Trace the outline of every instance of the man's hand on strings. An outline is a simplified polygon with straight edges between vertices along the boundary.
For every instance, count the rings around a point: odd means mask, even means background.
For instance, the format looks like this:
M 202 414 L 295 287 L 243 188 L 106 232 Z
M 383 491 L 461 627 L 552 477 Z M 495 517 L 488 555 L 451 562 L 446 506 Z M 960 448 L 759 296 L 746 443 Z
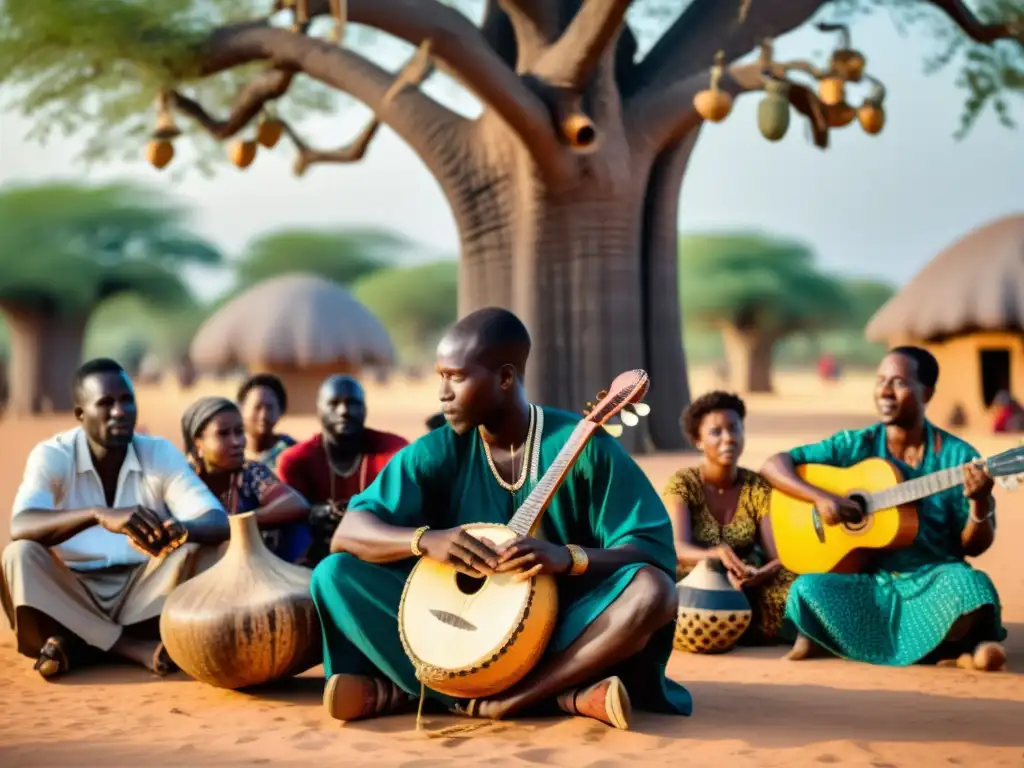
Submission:
M 419 542 L 419 548 L 425 557 L 448 564 L 460 572 L 473 577 L 482 577 L 494 573 L 500 559 L 493 543 L 476 538 L 460 527 L 444 530 L 429 530 L 424 533 Z
M 516 573 L 515 580 L 524 580 L 544 574 L 556 575 L 569 573 L 573 563 L 571 554 L 565 546 L 555 544 L 532 537 L 526 536 L 515 538 L 497 547 L 498 557 L 497 573 Z

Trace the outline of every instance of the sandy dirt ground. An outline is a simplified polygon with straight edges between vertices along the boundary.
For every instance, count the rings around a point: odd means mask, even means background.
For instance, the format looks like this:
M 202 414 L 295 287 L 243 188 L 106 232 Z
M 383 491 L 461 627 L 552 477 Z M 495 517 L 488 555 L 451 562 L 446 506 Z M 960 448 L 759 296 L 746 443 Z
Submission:
M 1009 671 L 990 675 L 936 667 L 880 668 L 834 660 L 785 662 L 780 648 L 741 650 L 714 658 L 675 653 L 669 675 L 690 687 L 696 703 L 692 718 L 636 715 L 633 732 L 620 732 L 586 720 L 561 718 L 510 722 L 459 738 L 433 738 L 415 730 L 412 715 L 341 726 L 321 711 L 322 669 L 255 692 L 228 692 L 204 686 L 178 673 L 164 681 L 127 665 L 85 669 L 59 682 L 45 683 L 14 650 L 13 637 L 4 622 L 0 640 L 0 766 L 267 765 L 334 765 L 368 763 L 377 766 L 614 766 L 618 765 L 755 766 L 1024 766 L 1024 526 L 1019 498 L 999 489 L 1000 523 L 997 543 L 977 564 L 990 573 L 1001 592 L 1008 631 Z M 833 387 L 822 387 L 812 376 L 780 374 L 778 396 L 751 398 L 746 465 L 756 468 L 771 452 L 871 421 L 870 379 L 855 376 Z M 423 419 L 435 409 L 433 382 L 369 387 L 371 425 L 413 438 L 422 432 Z M 70 417 L 48 417 L 33 421 L 0 421 L 0 508 L 9 508 L 27 453 L 35 442 L 71 425 Z M 140 391 L 141 424 L 178 442 L 177 420 L 183 405 L 203 391 L 231 392 L 231 384 L 212 382 L 184 395 L 170 385 Z M 662 455 L 640 460 L 656 487 L 691 456 Z M 991 453 L 1015 442 L 992 436 L 967 435 L 983 452 Z M 283 426 L 296 437 L 310 434 L 316 426 L 309 417 L 290 417 Z M 453 717 L 430 717 L 427 732 L 458 721 Z M 693 389 L 701 392 L 711 381 L 698 372 Z

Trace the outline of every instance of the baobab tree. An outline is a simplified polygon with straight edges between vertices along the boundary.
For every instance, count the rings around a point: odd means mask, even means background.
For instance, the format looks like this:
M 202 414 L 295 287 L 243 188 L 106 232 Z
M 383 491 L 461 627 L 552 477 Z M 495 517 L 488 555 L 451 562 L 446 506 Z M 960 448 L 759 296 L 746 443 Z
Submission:
M 187 212 L 168 198 L 147 188 L 118 184 L 93 187 L 66 183 L 0 187 L 0 314 L 10 332 L 9 411 L 23 416 L 44 411 L 70 411 L 73 405 L 70 381 L 81 360 L 86 330 L 93 312 L 108 299 L 125 294 L 139 296 L 154 308 L 183 307 L 192 298 L 179 273 L 188 265 L 218 266 L 222 259 L 219 251 L 187 228 Z
M 815 145 L 826 148 L 829 130 L 853 123 L 858 111 L 845 101 L 844 83 L 864 78 L 864 56 L 845 47 L 820 69 L 806 62 L 775 62 L 769 41 L 807 23 L 830 2 L 815 0 L 691 0 L 644 57 L 625 18 L 631 0 L 487 0 L 479 27 L 454 6 L 435 0 L 279 0 L 268 13 L 297 6 L 281 24 L 276 16 L 220 23 L 223 8 L 238 10 L 240 3 L 187 0 L 141 3 L 124 0 L 5 0 L 10 32 L 4 46 L 25 56 L 0 55 L 16 72 L 60 74 L 56 85 L 36 87 L 37 102 L 67 103 L 67 92 L 90 91 L 102 104 L 101 84 L 138 93 L 143 80 L 154 87 L 160 118 L 149 156 L 159 166 L 171 161 L 170 141 L 179 133 L 172 114 L 185 115 L 220 141 L 231 139 L 259 124 L 259 142 L 273 146 L 283 129 L 297 147 L 299 174 L 315 163 L 348 163 L 362 158 L 380 123 L 388 126 L 414 150 L 438 182 L 451 208 L 460 236 L 459 313 L 489 304 L 509 307 L 525 320 L 535 341 L 526 383 L 535 400 L 576 411 L 620 370 L 641 366 L 650 372 L 652 417 L 629 440 L 628 447 L 684 448 L 676 419 L 689 398 L 677 283 L 677 225 L 680 186 L 704 119 L 721 119 L 733 97 L 748 91 L 767 91 L 759 122 L 764 135 L 778 139 L 788 126 L 789 106 L 809 121 Z M 310 148 L 293 127 L 265 114 L 269 105 L 286 96 L 304 76 L 352 96 L 371 109 L 375 117 L 353 143 L 329 151 Z M 992 0 L 999 18 L 981 18 L 959 0 L 918 0 L 948 16 L 967 41 L 994 48 L 988 63 L 976 56 L 969 65 L 989 79 L 972 85 L 976 100 L 993 99 L 992 83 L 1020 75 L 998 57 L 1019 56 L 1020 0 Z M 419 48 L 397 77 L 341 44 L 345 20 L 392 35 Z M 450 75 L 481 102 L 481 115 L 470 120 L 434 100 L 417 87 L 434 67 Z M 253 65 L 261 67 L 238 91 L 228 116 L 216 118 L 200 94 L 204 81 Z M 859 121 L 870 131 L 881 130 L 883 90 L 875 89 Z M 250 139 L 231 145 L 232 160 L 242 167 L 252 162 L 258 144 Z M 329 39 L 313 37 L 310 20 L 335 17 Z M 909 7 L 908 0 L 875 0 L 875 6 Z M 91 115 L 108 121 L 117 109 Z M 1009 54 L 998 41 L 1015 39 Z M 760 46 L 760 59 L 743 63 Z

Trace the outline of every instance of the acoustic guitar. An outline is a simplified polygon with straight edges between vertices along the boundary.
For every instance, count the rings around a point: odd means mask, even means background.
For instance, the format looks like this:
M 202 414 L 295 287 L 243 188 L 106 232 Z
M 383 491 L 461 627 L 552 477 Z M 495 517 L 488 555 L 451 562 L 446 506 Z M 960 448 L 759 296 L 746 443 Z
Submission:
M 399 607 L 398 627 L 403 648 L 415 667 L 418 680 L 435 691 L 458 698 L 477 698 L 497 694 L 521 680 L 540 660 L 548 644 L 558 616 L 558 594 L 554 576 L 543 575 L 516 582 L 511 574 L 495 574 L 481 579 L 468 576 L 443 563 L 421 557 L 407 579 Z M 620 425 L 608 421 L 622 411 L 624 423 L 635 425 L 637 415 L 644 415 L 650 410 L 640 402 L 650 385 L 645 371 L 633 370 L 619 375 L 594 408 L 579 422 L 549 468 L 507 525 L 488 523 L 469 524 L 462 527 L 475 538 L 486 538 L 498 545 L 519 536 L 535 535 L 542 516 L 594 431 L 607 425 L 613 434 Z M 531 446 L 524 446 L 524 456 Z
M 918 517 L 915 502 L 964 483 L 961 466 L 941 470 L 910 480 L 905 480 L 895 463 L 883 458 L 869 458 L 847 469 L 815 464 L 797 466 L 797 473 L 805 482 L 838 496 L 849 498 L 856 502 L 865 515 L 859 522 L 827 526 L 813 504 L 774 488 L 771 494 L 769 520 L 778 555 L 783 566 L 794 573 L 854 573 L 863 571 L 866 559 L 874 550 L 906 547 L 912 543 L 918 532 Z M 1017 447 L 979 461 L 990 475 L 1011 490 L 1024 469 L 1024 447 Z

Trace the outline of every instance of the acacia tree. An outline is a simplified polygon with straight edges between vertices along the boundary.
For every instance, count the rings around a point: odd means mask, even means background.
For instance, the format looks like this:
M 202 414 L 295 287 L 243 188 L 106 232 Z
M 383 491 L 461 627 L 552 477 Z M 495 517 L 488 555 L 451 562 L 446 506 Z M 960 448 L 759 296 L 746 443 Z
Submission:
M 760 62 L 736 63 L 762 43 L 803 25 L 828 3 L 824 0 L 692 0 L 646 54 L 639 58 L 635 33 L 624 20 L 631 0 L 487 0 L 481 25 L 439 0 L 279 0 L 267 11 L 298 5 L 299 15 L 282 27 L 265 18 L 229 22 L 225 8 L 235 11 L 248 3 L 181 0 L 141 3 L 130 0 L 5 0 L 9 31 L 0 64 L 33 86 L 31 106 L 55 104 L 54 119 L 67 123 L 68 94 L 90 93 L 99 101 L 138 95 L 140 82 L 163 88 L 159 104 L 188 116 L 219 140 L 234 137 L 258 120 L 265 107 L 293 90 L 300 74 L 354 97 L 374 111 L 374 119 L 354 142 L 335 150 L 317 151 L 284 126 L 298 149 L 297 173 L 318 162 L 352 162 L 361 158 L 381 122 L 406 141 L 433 175 L 450 204 L 461 240 L 459 312 L 493 304 L 511 308 L 529 325 L 535 343 L 527 376 L 533 398 L 575 411 L 622 369 L 644 367 L 651 374 L 649 433 L 632 429 L 630 447 L 683 448 L 676 418 L 689 398 L 677 292 L 677 223 L 680 185 L 704 119 L 693 98 L 707 88 L 715 59 L 728 68 L 716 89 L 731 96 L 768 87 L 771 102 L 761 129 L 775 137 L 784 129 L 780 97 L 811 121 L 813 140 L 824 149 L 830 128 L 852 123 L 853 112 L 833 83 L 824 106 L 812 87 L 792 81 L 786 73 L 798 70 L 815 77 L 831 74 L 808 64 L 774 62 L 766 45 Z M 310 35 L 310 20 L 332 13 L 421 47 L 398 78 L 351 50 Z M 1002 16 L 986 22 L 960 0 L 918 0 L 944 13 L 968 39 L 984 46 L 1020 35 L 1020 0 L 988 0 Z M 999 106 L 998 85 L 1020 86 L 1019 49 L 973 55 L 967 69 L 975 112 L 987 101 Z M 416 88 L 433 66 L 451 75 L 482 103 L 482 115 L 468 120 Z M 231 112 L 221 120 L 202 104 L 203 83 L 253 64 L 265 67 L 239 89 Z M 252 162 L 255 142 L 233 146 L 233 159 L 242 167 Z M 169 140 L 179 131 L 165 110 L 156 139 Z M 861 0 L 899 10 L 914 5 L 907 0 Z M 86 117 L 111 122 L 118 109 L 99 109 Z M 159 145 L 152 157 L 161 165 L 170 160 L 167 145 Z M 59 72 L 56 83 L 42 84 L 41 75 Z M 856 65 L 845 70 L 851 81 L 861 77 Z
M 344 285 L 349 286 L 360 278 L 390 265 L 402 253 L 411 250 L 415 245 L 394 233 L 376 229 L 324 230 L 299 230 L 287 229 L 267 233 L 256 238 L 249 243 L 235 266 L 239 288 L 245 288 L 268 278 L 294 271 L 310 272 Z
M 742 392 L 771 392 L 773 351 L 778 343 L 797 333 L 814 333 L 852 323 L 858 315 L 853 296 L 839 280 L 820 271 L 813 263 L 813 254 L 800 243 L 754 235 L 726 234 L 687 236 L 680 244 L 681 292 L 687 319 L 721 331 L 732 386 Z
M 444 329 L 457 319 L 457 264 L 448 260 L 408 266 L 396 266 L 379 270 L 359 279 L 352 287 L 353 295 L 377 316 L 386 327 L 399 350 L 410 360 L 418 363 L 434 353 L 430 346 L 436 344 Z
M 98 305 L 116 295 L 137 294 L 159 307 L 179 304 L 190 296 L 177 271 L 186 263 L 217 264 L 221 253 L 184 229 L 185 212 L 145 189 L 122 185 L 91 187 L 70 184 L 6 187 L 0 195 L 0 308 L 10 334 L 9 411 L 24 414 L 71 409 L 71 377 L 82 358 L 83 341 L 91 314 Z

